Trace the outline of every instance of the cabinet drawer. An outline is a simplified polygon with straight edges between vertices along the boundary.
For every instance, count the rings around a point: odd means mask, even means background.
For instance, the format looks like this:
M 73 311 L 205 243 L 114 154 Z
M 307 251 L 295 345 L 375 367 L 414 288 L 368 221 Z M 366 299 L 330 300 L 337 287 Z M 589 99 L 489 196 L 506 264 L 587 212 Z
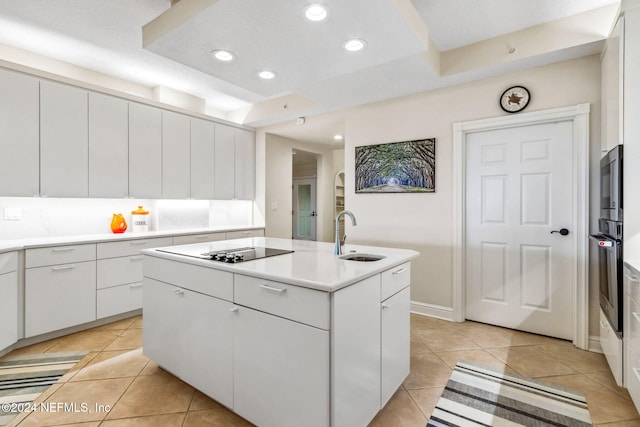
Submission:
M 262 311 L 323 329 L 329 330 L 329 318 L 330 302 L 329 293 L 292 285 L 235 274 L 234 279 L 234 303 L 247 306 Z
M 629 329 L 628 334 L 625 338 L 629 346 L 634 350 L 636 354 L 640 354 L 640 306 L 636 302 L 629 298 L 629 302 L 628 307 L 629 311 L 627 315 L 629 319 L 628 322 L 628 327 Z
M 25 336 L 29 337 L 89 322 L 96 319 L 96 261 L 34 268 L 27 269 L 25 275 Z
M 103 289 L 97 290 L 97 308 L 96 310 L 98 319 L 142 308 L 143 296 L 143 283 L 139 282 Z
M 245 230 L 226 232 L 226 239 L 228 240 L 244 238 L 255 237 L 264 237 L 264 229 L 255 229 L 253 230 Z
M 96 244 L 84 244 L 82 245 L 72 245 L 64 246 L 29 249 L 26 250 L 26 268 L 37 267 L 80 262 L 96 260 Z
M 143 278 L 143 255 L 134 255 L 133 256 L 103 259 L 97 260 L 97 288 L 99 289 L 137 282 L 142 282 Z
M 410 278 L 411 274 L 410 265 L 410 261 L 383 272 L 381 275 L 381 300 L 384 300 L 398 292 L 410 284 Z
M 615 333 L 611 327 L 608 320 L 601 309 L 600 311 L 600 342 L 603 352 L 610 367 L 612 373 L 618 385 L 622 385 L 622 341 Z
M 144 276 L 173 285 L 211 296 L 227 300 L 228 301 L 233 301 L 234 290 L 233 283 L 233 274 L 231 273 L 190 264 L 163 259 L 144 255 L 143 266 Z
M 17 252 L 8 252 L 6 253 L 0 253 L 0 274 L 3 274 L 15 271 L 17 270 Z
M 626 291 L 637 304 L 640 304 L 640 274 L 636 270 L 629 267 L 625 265 L 624 270 L 624 280 L 626 283 L 627 288 Z
M 172 246 L 172 237 L 164 237 L 162 238 L 154 238 L 113 242 L 99 243 L 97 245 L 97 258 L 100 259 L 138 255 L 140 250 L 157 247 Z
M 637 409 L 640 406 L 640 358 L 632 349 L 628 348 L 627 351 L 626 376 L 626 381 L 625 385 Z
M 193 235 L 177 236 L 173 237 L 173 245 L 178 245 L 191 244 L 205 242 L 209 242 L 216 241 L 225 240 L 226 236 L 225 233 L 210 233 L 206 234 L 199 234 Z

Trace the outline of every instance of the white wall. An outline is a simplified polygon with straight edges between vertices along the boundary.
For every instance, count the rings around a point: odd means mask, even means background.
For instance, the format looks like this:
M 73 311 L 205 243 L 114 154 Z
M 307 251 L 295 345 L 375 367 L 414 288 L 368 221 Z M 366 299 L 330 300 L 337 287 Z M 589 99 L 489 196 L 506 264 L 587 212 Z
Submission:
M 448 308 L 452 307 L 453 190 L 452 185 L 452 123 L 506 115 L 498 105 L 499 96 L 507 88 L 517 84 L 526 86 L 531 92 L 531 102 L 525 111 L 534 111 L 586 103 L 591 103 L 590 127 L 591 143 L 591 182 L 598 183 L 598 164 L 600 155 L 600 68 L 599 55 L 546 66 L 467 84 L 442 89 L 352 109 L 347 112 L 345 143 L 346 205 L 357 217 L 358 225 L 354 228 L 347 220 L 346 231 L 351 243 L 357 243 L 412 248 L 422 253 L 412 266 L 412 301 L 416 303 Z M 356 146 L 429 138 L 436 137 L 436 193 L 427 194 L 354 194 L 354 150 Z M 590 327 L 593 335 L 597 335 L 597 287 L 591 284 Z M 596 223 L 599 208 L 591 206 L 592 231 Z M 598 184 L 591 187 L 592 204 L 597 204 Z
M 292 238 L 292 183 L 293 169 L 292 165 L 293 149 L 303 150 L 318 155 L 317 176 L 317 241 L 333 241 L 333 181 L 334 177 L 333 154 L 333 148 L 301 142 L 266 133 L 265 161 L 266 165 L 265 174 L 265 235 L 271 237 Z M 257 135 L 261 135 L 264 133 L 258 130 Z M 275 203 L 276 209 L 272 209 Z

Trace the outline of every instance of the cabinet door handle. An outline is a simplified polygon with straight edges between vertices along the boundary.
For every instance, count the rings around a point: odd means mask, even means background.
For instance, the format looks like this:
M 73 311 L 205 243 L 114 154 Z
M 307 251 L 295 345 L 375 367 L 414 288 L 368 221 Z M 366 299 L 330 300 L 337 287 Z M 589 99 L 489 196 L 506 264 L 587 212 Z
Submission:
M 606 321 L 600 320 L 600 322 L 599 322 L 601 327 L 605 329 L 609 329 L 609 325 L 608 324 Z
M 175 288 L 174 293 L 178 295 L 182 295 L 184 294 L 184 290 L 180 289 L 176 289 Z
M 260 288 L 273 292 L 279 293 L 281 294 L 286 292 L 287 290 L 286 288 L 282 288 L 282 289 L 269 286 L 270 285 L 262 284 L 264 285 L 259 285 Z
M 636 368 L 632 368 L 633 371 L 638 380 L 640 380 L 640 369 Z
M 396 276 L 397 275 L 398 275 L 406 271 L 407 269 L 404 267 L 401 268 L 392 272 L 392 275 Z
M 129 258 L 131 262 L 132 261 L 139 261 L 143 259 L 143 256 L 142 255 L 138 255 L 136 256 L 132 256 Z
M 639 323 L 640 321 L 640 313 L 636 312 L 632 312 L 632 314 Z
M 73 265 L 68 265 L 70 266 L 60 266 L 52 267 L 52 271 L 61 271 L 74 269 L 77 266 Z
M 388 309 L 392 307 L 388 304 L 384 303 L 382 303 L 382 309 Z
M 634 275 L 627 275 L 627 276 L 631 282 L 638 283 L 639 279 L 639 277 Z
M 132 284 L 131 283 L 130 288 L 134 289 L 137 288 L 144 286 L 143 285 L 142 283 L 134 283 L 136 284 Z
M 239 311 L 239 307 L 235 306 L 231 308 L 228 310 L 231 312 L 237 312 Z
M 145 241 L 141 240 L 143 241 L 134 241 L 130 242 L 130 245 L 143 245 L 148 243 L 149 242 Z
M 52 252 L 56 253 L 61 252 L 68 252 L 73 251 L 76 249 L 73 247 L 68 247 L 64 248 L 56 248 L 52 249 Z

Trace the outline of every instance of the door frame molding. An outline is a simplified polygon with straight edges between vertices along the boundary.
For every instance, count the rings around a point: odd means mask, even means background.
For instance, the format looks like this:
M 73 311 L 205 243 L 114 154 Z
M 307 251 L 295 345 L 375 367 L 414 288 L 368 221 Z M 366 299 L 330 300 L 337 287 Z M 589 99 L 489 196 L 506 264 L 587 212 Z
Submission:
M 589 194 L 589 122 L 590 104 L 580 104 L 573 106 L 471 121 L 453 123 L 453 211 L 455 216 L 453 226 L 453 321 L 464 322 L 466 314 L 465 252 L 466 246 L 465 212 L 466 152 L 466 136 L 471 133 L 562 121 L 573 121 L 573 153 L 572 196 L 573 218 L 577 228 L 572 234 L 573 259 L 574 269 L 571 282 L 573 306 L 572 327 L 572 341 L 575 346 L 582 349 L 588 349 L 589 343 L 589 291 L 588 268 Z

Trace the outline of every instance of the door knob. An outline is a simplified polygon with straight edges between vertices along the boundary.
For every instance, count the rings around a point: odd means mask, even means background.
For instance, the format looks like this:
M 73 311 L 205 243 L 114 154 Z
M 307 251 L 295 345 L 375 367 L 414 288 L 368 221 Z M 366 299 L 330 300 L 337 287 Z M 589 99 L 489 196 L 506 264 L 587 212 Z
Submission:
M 565 228 L 563 228 L 559 230 L 554 230 L 550 232 L 551 234 L 556 233 L 558 233 L 562 235 L 563 236 L 565 236 L 569 234 L 569 230 Z

